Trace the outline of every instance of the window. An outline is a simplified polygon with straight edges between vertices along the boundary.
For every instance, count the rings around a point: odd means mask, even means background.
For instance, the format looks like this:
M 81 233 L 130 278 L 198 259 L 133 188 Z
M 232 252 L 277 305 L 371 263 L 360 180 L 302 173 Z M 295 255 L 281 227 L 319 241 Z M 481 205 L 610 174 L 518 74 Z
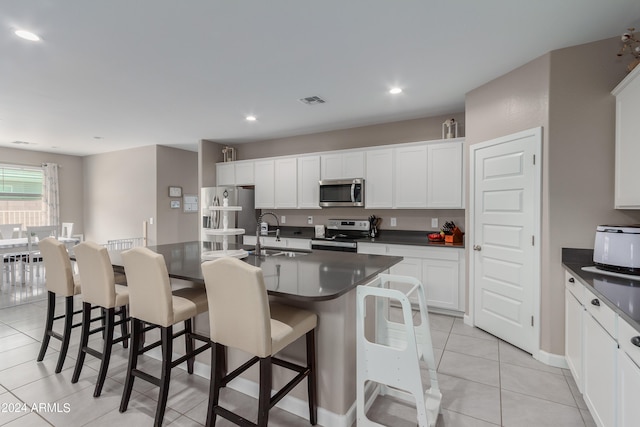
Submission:
M 43 169 L 36 167 L 32 167 L 0 164 L 0 223 L 8 224 L 15 223 L 21 223 L 23 227 L 32 226 L 47 225 L 48 219 L 47 207 L 43 201 Z

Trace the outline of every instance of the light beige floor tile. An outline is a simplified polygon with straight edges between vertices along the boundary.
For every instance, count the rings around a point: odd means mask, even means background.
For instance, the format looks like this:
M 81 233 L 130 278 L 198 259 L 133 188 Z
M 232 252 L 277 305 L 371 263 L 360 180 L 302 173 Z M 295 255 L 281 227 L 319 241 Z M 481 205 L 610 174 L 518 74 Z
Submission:
M 576 402 L 578 408 L 583 409 L 588 409 L 585 402 L 583 397 L 578 388 L 572 375 L 569 372 L 569 376 L 565 375 L 567 381 L 572 394 Z
M 30 360 L 35 361 L 37 357 L 40 347 L 40 343 L 35 341 L 34 343 L 23 346 L 5 351 L 0 354 L 2 361 L 0 369 L 6 369 L 11 367 L 25 362 Z
M 417 412 L 414 406 L 400 400 L 385 396 L 378 396 L 365 416 L 370 420 L 386 426 L 403 427 L 415 427 L 417 423 Z
M 0 415 L 0 424 L 4 424 L 22 417 L 28 415 L 30 411 L 29 407 L 23 402 L 12 394 L 8 392 L 0 395 L 0 407 L 4 410 Z
M 86 393 L 92 394 L 97 378 L 97 371 L 87 368 L 77 383 L 71 384 L 71 378 L 73 373 L 73 369 L 67 369 L 58 374 L 52 375 L 30 383 L 16 389 L 12 392 L 23 401 L 31 404 L 36 403 L 45 403 L 58 401 L 66 397 L 85 389 L 90 388 Z
M 460 335 L 470 336 L 483 339 L 491 340 L 493 341 L 498 339 L 496 337 L 478 328 L 469 326 L 465 324 L 462 318 L 455 318 L 453 326 L 450 332 Z
M 440 362 L 438 372 L 441 373 L 477 382 L 484 384 L 498 387 L 500 385 L 499 372 L 499 363 L 495 361 L 448 351 L 445 350 Z
M 1 424 L 5 427 L 50 427 L 51 424 L 34 412 L 31 412 L 26 415 L 10 422 L 6 424 Z
M 431 333 L 432 345 L 434 348 L 443 349 L 445 348 L 447 341 L 449 337 L 449 334 L 445 332 L 437 330 L 431 330 L 430 333 Z
M 449 333 L 453 326 L 454 320 L 455 322 L 455 317 L 451 316 L 443 315 L 441 314 L 429 313 L 429 322 L 431 330 L 438 330 Z
M 134 392 L 130 400 L 126 411 L 122 413 L 119 410 L 119 403 L 109 412 L 90 422 L 90 427 L 111 427 L 115 425 L 128 426 L 150 426 L 154 424 L 157 402 L 147 396 Z M 173 425 L 172 422 L 181 417 L 181 414 L 167 407 L 163 419 L 163 425 Z
M 11 390 L 54 374 L 57 363 L 59 352 L 53 352 L 48 355 L 40 362 L 28 361 L 4 370 L 0 371 L 0 383 L 4 386 Z
M 500 365 L 501 383 L 503 390 L 508 390 L 571 406 L 577 406 L 565 377 L 562 375 L 557 375 L 533 369 L 503 363 Z
M 437 422 L 436 427 L 492 427 L 499 426 L 499 424 L 494 424 L 490 423 L 471 417 L 448 410 L 444 409 L 439 417 Z
M 0 324 L 0 338 L 19 333 L 19 331 L 12 327 L 8 325 L 4 324 Z
M 169 424 L 167 424 L 173 427 L 195 427 L 204 425 L 204 421 L 200 423 L 193 420 L 184 414 L 183 416 L 181 416 L 177 419 Z
M 209 380 L 194 374 L 190 375 L 184 371 L 177 369 L 173 369 L 170 384 L 167 405 L 169 408 L 173 409 L 182 414 L 187 413 L 199 404 L 208 399 L 209 389 Z M 144 393 L 156 401 L 158 398 L 158 388 L 156 387 Z
M 495 424 L 500 424 L 501 420 L 501 414 L 500 391 L 498 387 L 490 386 L 442 374 L 438 374 L 438 378 L 442 395 L 442 408 L 488 422 Z
M 559 375 L 563 375 L 562 369 L 550 366 L 536 360 L 529 354 L 512 345 L 500 340 L 499 342 L 500 362 L 505 362 L 511 364 L 530 368 L 552 373 Z
M 446 350 L 488 359 L 498 361 L 498 342 L 491 340 L 484 339 L 467 336 L 459 335 L 452 333 L 449 336 L 446 346 Z
M 503 426 L 508 427 L 583 427 L 584 423 L 580 414 L 579 408 L 564 405 L 513 392 L 506 390 L 502 390 Z
M 37 343 L 37 341 L 30 337 L 26 335 L 22 334 L 13 334 L 0 338 L 0 353 L 9 350 L 24 346 L 30 344 Z

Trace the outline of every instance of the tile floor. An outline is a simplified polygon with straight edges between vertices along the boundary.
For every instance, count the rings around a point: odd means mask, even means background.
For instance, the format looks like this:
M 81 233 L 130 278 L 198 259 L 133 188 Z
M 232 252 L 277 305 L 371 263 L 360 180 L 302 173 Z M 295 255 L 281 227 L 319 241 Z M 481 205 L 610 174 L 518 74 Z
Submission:
M 430 320 L 440 386 L 443 394 L 442 409 L 437 425 L 454 427 L 475 426 L 591 426 L 595 425 L 568 371 L 547 366 L 536 361 L 529 355 L 478 329 L 465 326 L 461 319 L 431 313 Z M 60 342 L 53 340 L 45 360 L 40 363 L 35 361 L 40 345 L 46 308 L 45 302 L 32 295 L 24 305 L 13 305 L 6 302 L 10 291 L 3 291 L 0 300 L 0 327 L 0 426 L 110 426 L 116 423 L 123 425 L 152 425 L 157 396 L 157 388 L 142 381 L 136 381 L 128 411 L 122 415 L 118 410 L 126 366 L 127 351 L 118 346 L 114 351 L 107 380 L 101 397 L 94 399 L 92 393 L 99 365 L 97 360 L 88 356 L 80 380 L 76 385 L 70 383 L 80 332 L 76 329 L 63 371 L 59 374 L 53 374 Z M 197 426 L 205 423 L 209 380 L 175 368 L 173 373 L 165 425 L 178 426 Z M 415 426 L 415 409 L 393 398 L 379 397 L 368 414 L 371 419 L 392 427 Z M 247 414 L 255 413 L 256 400 L 226 388 L 220 398 L 231 407 Z M 308 422 L 275 407 L 271 415 L 269 426 L 306 426 Z M 15 411 L 36 403 L 51 404 L 42 412 Z M 160 362 L 147 357 L 141 365 L 157 369 Z M 232 425 L 220 419 L 218 426 Z

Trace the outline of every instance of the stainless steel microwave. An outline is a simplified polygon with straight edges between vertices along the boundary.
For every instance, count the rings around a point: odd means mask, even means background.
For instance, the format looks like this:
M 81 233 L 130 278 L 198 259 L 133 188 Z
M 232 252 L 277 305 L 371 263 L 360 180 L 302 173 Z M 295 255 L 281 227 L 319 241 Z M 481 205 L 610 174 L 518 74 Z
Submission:
M 358 178 L 356 179 L 324 180 L 319 180 L 319 189 L 320 207 L 364 207 L 364 179 Z

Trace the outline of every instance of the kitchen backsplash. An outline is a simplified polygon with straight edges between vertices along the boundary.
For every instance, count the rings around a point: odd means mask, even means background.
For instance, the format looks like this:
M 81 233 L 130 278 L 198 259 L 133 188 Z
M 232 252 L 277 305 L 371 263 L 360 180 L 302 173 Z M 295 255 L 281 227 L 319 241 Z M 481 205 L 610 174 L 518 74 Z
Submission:
M 280 218 L 283 214 L 286 218 L 285 226 L 311 227 L 307 221 L 310 215 L 314 225 L 326 225 L 329 219 L 335 218 L 348 219 L 366 219 L 373 215 L 382 218 L 379 230 L 407 230 L 426 231 L 439 230 L 446 221 L 453 221 L 464 232 L 465 211 L 460 209 L 448 210 L 403 210 L 381 209 L 347 208 L 327 208 L 315 210 L 294 210 L 280 209 L 276 210 L 266 209 L 275 212 Z M 438 218 L 438 227 L 431 227 L 432 218 Z M 391 218 L 396 218 L 396 227 L 391 227 Z M 273 219 L 269 219 L 270 224 Z

